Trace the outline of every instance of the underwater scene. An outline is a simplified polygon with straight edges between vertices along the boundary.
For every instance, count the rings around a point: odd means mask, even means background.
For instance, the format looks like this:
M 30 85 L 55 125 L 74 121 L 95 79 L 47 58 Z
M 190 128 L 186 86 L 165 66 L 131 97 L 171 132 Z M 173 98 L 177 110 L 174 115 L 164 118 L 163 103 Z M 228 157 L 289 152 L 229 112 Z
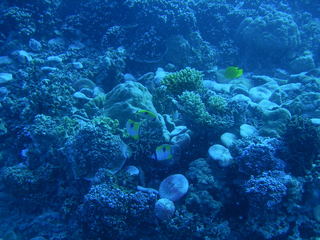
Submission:
M 320 240 L 320 1 L 311 0 L 0 0 L 0 240 Z

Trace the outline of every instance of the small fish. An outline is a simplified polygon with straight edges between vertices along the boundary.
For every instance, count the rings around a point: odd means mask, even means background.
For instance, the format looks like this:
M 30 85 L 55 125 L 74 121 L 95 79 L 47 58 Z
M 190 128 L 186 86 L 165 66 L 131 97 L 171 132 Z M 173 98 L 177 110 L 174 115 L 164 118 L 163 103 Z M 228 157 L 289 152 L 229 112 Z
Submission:
M 230 67 L 227 67 L 224 73 L 224 76 L 229 79 L 235 79 L 241 77 L 243 73 L 243 69 L 233 66 L 228 66 Z
M 149 120 L 153 120 L 157 119 L 157 115 L 154 113 L 150 111 L 141 109 L 140 111 L 139 109 L 136 113 L 136 114 L 145 118 Z
M 140 123 L 134 121 L 130 119 L 129 119 L 126 124 L 126 128 L 128 135 L 132 137 L 133 139 L 138 140 L 139 138 L 139 133 Z
M 173 157 L 173 153 L 171 145 L 167 144 L 163 144 L 157 147 L 155 152 L 152 157 L 153 158 L 156 160 L 161 162 L 162 161 L 171 160 Z

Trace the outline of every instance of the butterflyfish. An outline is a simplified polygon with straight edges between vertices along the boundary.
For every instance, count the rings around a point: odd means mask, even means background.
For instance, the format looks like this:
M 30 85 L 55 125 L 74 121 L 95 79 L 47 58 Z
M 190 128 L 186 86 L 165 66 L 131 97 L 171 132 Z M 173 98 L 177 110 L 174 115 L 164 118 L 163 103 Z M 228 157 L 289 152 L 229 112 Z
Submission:
M 128 135 L 132 137 L 133 139 L 138 140 L 139 138 L 139 133 L 140 123 L 134 121 L 130 119 L 129 119 L 126 124 L 126 128 Z
M 150 111 L 142 109 L 141 109 L 137 111 L 136 114 L 142 117 L 150 120 L 154 120 L 157 119 L 157 115 L 154 113 Z
M 243 69 L 239 68 L 235 66 L 230 66 L 226 68 L 224 74 L 225 78 L 231 79 L 235 79 L 241 77 L 243 73 Z
M 172 146 L 168 144 L 162 144 L 156 148 L 155 154 L 154 156 L 157 161 L 162 161 L 171 160 L 173 157 Z

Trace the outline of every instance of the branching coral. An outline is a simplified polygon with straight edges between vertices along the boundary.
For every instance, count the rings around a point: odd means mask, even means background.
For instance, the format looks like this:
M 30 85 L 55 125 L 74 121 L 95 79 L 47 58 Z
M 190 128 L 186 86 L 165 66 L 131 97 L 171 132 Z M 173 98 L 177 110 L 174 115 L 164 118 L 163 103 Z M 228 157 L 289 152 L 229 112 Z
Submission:
M 190 91 L 185 91 L 178 97 L 180 105 L 181 103 L 182 109 L 182 110 L 189 119 L 193 122 L 202 126 L 210 126 L 212 122 L 211 115 L 207 112 L 206 107 L 201 98 L 200 95 L 194 92 Z
M 201 89 L 202 85 L 203 76 L 201 72 L 197 70 L 190 68 L 185 68 L 183 70 L 169 74 L 163 79 L 162 84 L 166 86 L 168 91 L 174 95 L 179 95 L 183 93 L 185 91 L 198 91 Z

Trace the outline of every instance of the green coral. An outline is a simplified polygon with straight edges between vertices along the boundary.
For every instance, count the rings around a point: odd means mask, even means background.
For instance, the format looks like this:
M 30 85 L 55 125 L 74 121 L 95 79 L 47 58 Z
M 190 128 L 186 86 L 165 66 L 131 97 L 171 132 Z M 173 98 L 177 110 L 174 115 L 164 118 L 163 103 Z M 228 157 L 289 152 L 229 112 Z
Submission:
M 217 95 L 212 95 L 214 96 L 210 96 L 207 102 L 207 108 L 209 112 L 209 113 L 214 114 L 222 114 L 227 112 L 227 104 L 226 100 L 222 97 Z
M 178 97 L 179 103 L 182 107 L 182 109 L 181 109 L 190 120 L 202 126 L 210 126 L 212 122 L 210 114 L 207 112 L 206 107 L 199 94 L 191 91 L 185 91 Z
M 180 106 L 180 109 L 182 113 L 191 124 L 190 128 L 196 128 L 201 127 L 210 128 L 217 133 L 221 133 L 227 129 L 233 127 L 234 123 L 233 115 L 227 111 L 227 105 L 222 105 L 223 101 L 217 102 L 218 101 L 213 101 L 214 104 L 210 107 L 214 107 L 214 113 L 208 112 L 208 107 L 202 99 L 200 94 L 190 91 L 185 91 L 178 97 L 178 101 Z M 225 110 L 224 112 L 217 112 L 219 111 Z
M 174 95 L 179 95 L 183 93 L 185 91 L 198 91 L 202 88 L 203 84 L 203 75 L 200 71 L 190 68 L 186 68 L 182 70 L 169 74 L 162 80 L 162 84 L 166 86 L 168 91 Z
M 94 117 L 92 121 L 95 126 L 98 126 L 105 130 L 110 132 L 115 135 L 122 135 L 122 132 L 120 128 L 119 127 L 119 121 L 116 119 L 112 119 L 109 117 L 101 115 L 101 116 Z

